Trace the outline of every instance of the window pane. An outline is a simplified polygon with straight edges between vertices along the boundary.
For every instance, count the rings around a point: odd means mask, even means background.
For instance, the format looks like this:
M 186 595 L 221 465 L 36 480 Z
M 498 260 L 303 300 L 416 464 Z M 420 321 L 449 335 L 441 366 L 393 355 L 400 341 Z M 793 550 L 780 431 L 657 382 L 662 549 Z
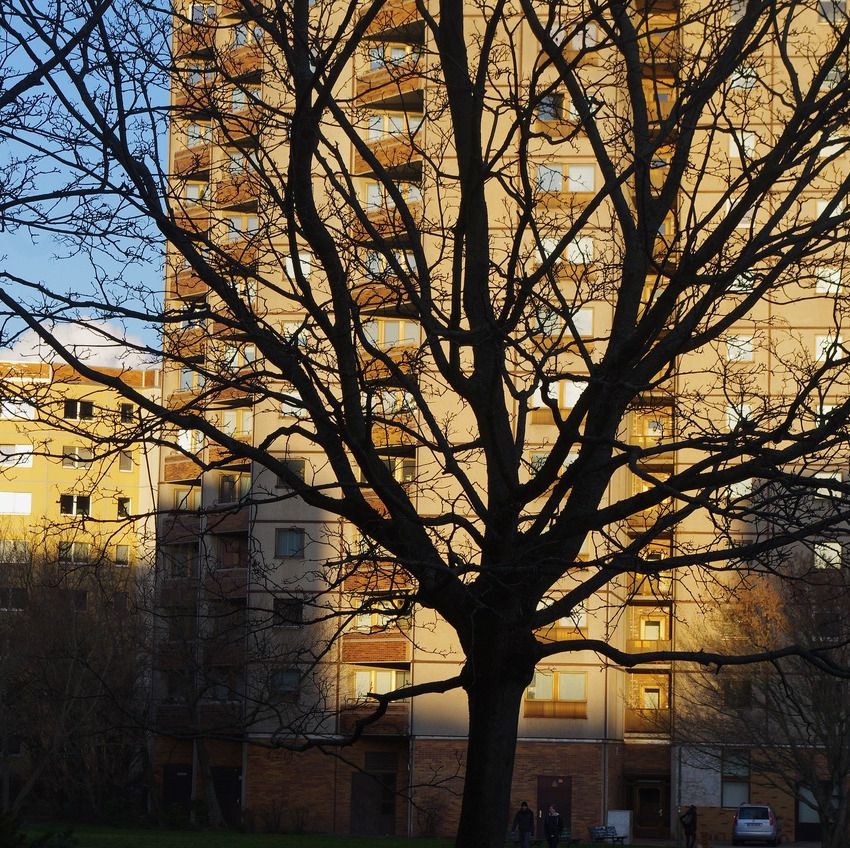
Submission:
M 586 674 L 582 672 L 561 672 L 558 676 L 558 699 L 562 701 L 586 701 Z
M 530 700 L 552 700 L 553 696 L 553 676 L 551 673 L 539 672 L 535 672 L 533 679 L 527 690 L 527 698 Z

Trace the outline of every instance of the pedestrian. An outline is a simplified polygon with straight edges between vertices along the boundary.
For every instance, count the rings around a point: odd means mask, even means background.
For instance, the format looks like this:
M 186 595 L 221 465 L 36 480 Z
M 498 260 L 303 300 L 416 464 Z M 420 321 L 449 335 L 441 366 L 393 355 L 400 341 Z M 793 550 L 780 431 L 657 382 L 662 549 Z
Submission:
M 512 831 L 517 831 L 519 836 L 519 844 L 520 848 L 529 848 L 534 828 L 534 814 L 529 808 L 526 801 L 522 801 L 520 808 L 517 812 L 513 822 Z
M 552 848 L 558 848 L 558 844 L 563 830 L 563 821 L 554 804 L 550 806 L 544 824 L 544 831 L 548 844 Z
M 680 818 L 686 840 L 685 848 L 695 848 L 696 843 L 697 825 L 697 811 L 695 805 L 691 805 L 688 809 Z

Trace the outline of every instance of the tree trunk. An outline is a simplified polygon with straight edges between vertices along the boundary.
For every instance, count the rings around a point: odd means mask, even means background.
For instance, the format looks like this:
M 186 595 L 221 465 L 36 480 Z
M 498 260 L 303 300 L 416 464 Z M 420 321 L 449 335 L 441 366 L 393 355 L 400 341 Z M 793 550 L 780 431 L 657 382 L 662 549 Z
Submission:
M 520 643 L 530 647 L 528 634 L 511 642 L 509 629 L 502 624 L 502 632 L 498 634 L 498 624 L 491 638 L 477 629 L 476 647 L 467 667 L 473 671 L 472 682 L 467 686 L 469 717 L 469 729 L 466 770 L 461 817 L 457 834 L 456 848 L 504 848 L 505 832 L 509 824 L 510 800 L 517 736 L 519 712 L 525 690 L 533 677 L 534 663 L 530 651 L 519 648 Z

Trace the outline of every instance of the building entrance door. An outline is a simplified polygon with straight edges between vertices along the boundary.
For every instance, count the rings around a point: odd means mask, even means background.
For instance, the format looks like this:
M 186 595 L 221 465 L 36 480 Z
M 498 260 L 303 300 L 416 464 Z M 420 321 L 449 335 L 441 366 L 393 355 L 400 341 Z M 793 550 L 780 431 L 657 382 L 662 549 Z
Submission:
M 571 777 L 565 776 L 545 776 L 539 775 L 537 779 L 537 837 L 544 838 L 543 824 L 550 805 L 554 804 L 562 819 L 565 829 L 571 829 L 571 816 L 572 796 Z
M 654 778 L 633 778 L 626 781 L 633 814 L 633 829 L 635 837 L 654 838 L 670 838 L 670 782 L 668 778 L 652 777 Z

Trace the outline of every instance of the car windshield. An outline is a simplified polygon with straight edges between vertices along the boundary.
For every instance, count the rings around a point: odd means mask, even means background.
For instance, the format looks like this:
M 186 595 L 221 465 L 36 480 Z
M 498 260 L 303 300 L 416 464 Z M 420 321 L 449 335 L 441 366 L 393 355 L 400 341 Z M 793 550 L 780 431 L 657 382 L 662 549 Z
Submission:
M 739 819 L 751 819 L 766 820 L 769 818 L 768 809 L 765 807 L 742 807 L 739 811 Z

